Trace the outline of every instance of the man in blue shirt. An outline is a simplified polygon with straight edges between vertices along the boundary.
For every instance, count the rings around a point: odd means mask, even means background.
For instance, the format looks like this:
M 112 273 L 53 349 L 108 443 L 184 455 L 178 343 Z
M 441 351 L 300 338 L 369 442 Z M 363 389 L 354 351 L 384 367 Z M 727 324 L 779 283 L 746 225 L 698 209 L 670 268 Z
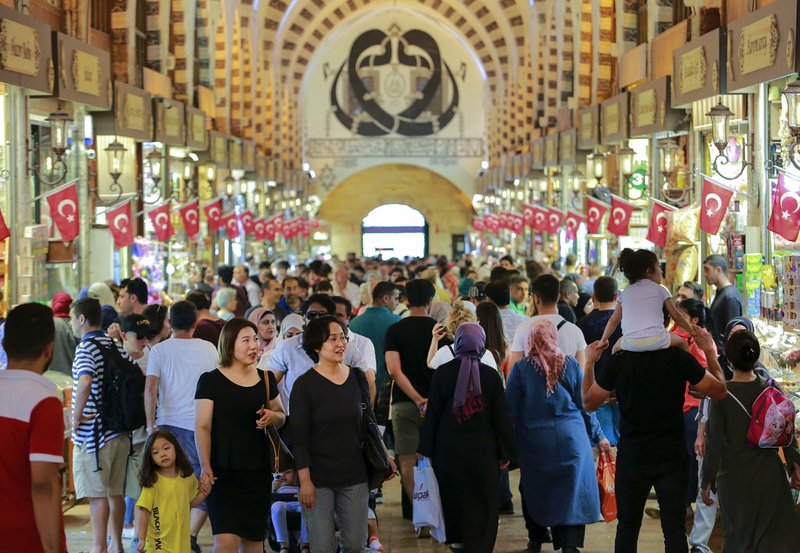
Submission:
M 377 364 L 376 371 L 376 386 L 379 392 L 383 383 L 389 375 L 386 368 L 384 344 L 387 328 L 400 320 L 400 316 L 393 313 L 398 304 L 400 291 L 393 282 L 383 281 L 377 284 L 372 292 L 373 298 L 372 305 L 366 308 L 363 313 L 354 318 L 350 323 L 350 329 L 357 333 L 370 339 L 374 346 Z

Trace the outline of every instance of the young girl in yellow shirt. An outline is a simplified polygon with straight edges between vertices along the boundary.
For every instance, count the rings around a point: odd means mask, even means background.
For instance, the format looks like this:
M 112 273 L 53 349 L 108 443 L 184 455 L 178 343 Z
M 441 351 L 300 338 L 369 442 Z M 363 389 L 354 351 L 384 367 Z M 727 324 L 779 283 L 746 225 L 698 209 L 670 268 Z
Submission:
M 157 551 L 164 553 L 184 553 L 191 550 L 190 539 L 190 509 L 202 503 L 210 492 L 212 483 L 204 479 L 199 482 L 194 474 L 192 466 L 174 435 L 167 430 L 155 430 L 149 437 L 145 445 L 139 476 L 142 492 L 135 506 L 140 509 L 139 526 L 139 535 L 147 537 L 138 543 L 137 553 L 149 553 Z

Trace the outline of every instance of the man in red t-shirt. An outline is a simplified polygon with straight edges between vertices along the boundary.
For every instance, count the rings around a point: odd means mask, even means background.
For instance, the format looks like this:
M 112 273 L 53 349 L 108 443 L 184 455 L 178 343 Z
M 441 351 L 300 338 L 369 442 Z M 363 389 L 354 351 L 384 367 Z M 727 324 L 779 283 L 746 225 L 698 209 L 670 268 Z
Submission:
M 63 463 L 64 431 L 63 403 L 56 395 L 56 386 L 42 376 L 53 356 L 55 330 L 51 308 L 38 304 L 32 303 L 18 306 L 10 312 L 5 324 L 5 332 L 2 345 L 8 356 L 7 370 L 0 372 L 0 447 L 0 553 L 66 553 L 66 544 L 61 507 L 62 486 L 59 470 Z

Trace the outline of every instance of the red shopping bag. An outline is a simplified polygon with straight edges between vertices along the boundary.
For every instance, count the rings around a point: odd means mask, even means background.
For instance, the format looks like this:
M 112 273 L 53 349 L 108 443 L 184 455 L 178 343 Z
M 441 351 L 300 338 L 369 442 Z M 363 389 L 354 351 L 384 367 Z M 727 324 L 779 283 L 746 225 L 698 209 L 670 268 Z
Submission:
M 597 473 L 597 478 L 599 486 L 601 505 L 601 512 L 606 522 L 609 523 L 617 519 L 617 509 L 615 491 L 615 482 L 616 464 L 614 459 L 609 452 L 600 452 L 598 460 Z

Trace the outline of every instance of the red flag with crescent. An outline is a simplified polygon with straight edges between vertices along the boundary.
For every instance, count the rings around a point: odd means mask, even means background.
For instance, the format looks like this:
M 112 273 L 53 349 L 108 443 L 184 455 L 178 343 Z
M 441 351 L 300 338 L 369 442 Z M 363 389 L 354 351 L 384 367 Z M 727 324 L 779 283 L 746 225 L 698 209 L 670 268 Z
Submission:
M 174 230 L 170 216 L 171 202 L 167 200 L 166 202 L 154 209 L 149 211 L 148 215 L 153 225 L 157 238 L 161 242 L 166 242 L 174 235 Z
M 777 184 L 773 193 L 771 213 L 767 228 L 791 242 L 797 241 L 800 230 L 800 188 L 800 182 L 779 172 Z
M 508 212 L 501 211 L 499 214 L 499 229 L 505 229 L 510 230 L 509 216 Z
M 487 230 L 496 236 L 499 232 L 500 224 L 500 220 L 498 216 L 491 214 L 487 214 L 484 219 L 486 224 Z
M 251 211 L 248 210 L 243 212 L 240 216 L 245 235 L 252 235 L 254 232 L 254 217 Z
M 565 224 L 566 234 L 568 239 L 572 240 L 576 239 L 578 229 L 584 221 L 583 215 L 567 209 L 567 213 L 565 219 Z
M 547 224 L 548 210 L 539 206 L 534 206 L 533 223 L 532 228 L 536 231 L 541 232 L 545 232 L 547 228 Z
M 11 234 L 4 217 L 1 211 L 0 214 L 0 242 L 11 236 Z
M 587 197 L 586 223 L 587 227 L 587 232 L 590 234 L 599 234 L 603 217 L 609 208 L 609 205 L 595 198 Z
M 700 212 L 700 226 L 703 231 L 712 235 L 716 235 L 727 212 L 728 206 L 733 196 L 734 191 L 707 178 L 704 178 L 702 188 Z
M 265 227 L 266 239 L 270 241 L 274 241 L 276 237 L 276 224 L 275 222 L 277 217 L 272 217 L 265 222 Z
M 510 230 L 516 234 L 521 235 L 524 230 L 524 220 L 523 215 L 516 213 L 509 213 L 508 218 Z
M 179 209 L 180 216 L 181 216 L 184 228 L 189 239 L 194 239 L 199 232 L 199 202 L 196 200 L 186 204 Z
M 115 247 L 117 249 L 129 246 L 134 242 L 134 233 L 132 219 L 131 202 L 128 201 L 106 212 L 106 219 L 111 233 L 114 240 Z
M 235 212 L 229 212 L 221 217 L 222 226 L 225 228 L 228 238 L 229 239 L 234 239 L 240 237 L 239 220 Z
M 485 229 L 485 225 L 484 221 L 482 217 L 473 217 L 472 222 L 472 227 L 474 231 L 479 232 L 483 232 Z
M 561 210 L 551 207 L 547 211 L 545 229 L 545 231 L 552 234 L 556 234 L 560 228 L 563 220 L 564 214 Z
M 59 232 L 63 242 L 72 242 L 79 234 L 80 224 L 78 208 L 77 183 L 60 188 L 45 197 L 48 203 L 50 211 L 50 216 L 52 220 Z
M 667 214 L 672 212 L 675 208 L 653 199 L 650 222 L 648 232 L 646 239 L 658 246 L 665 247 L 667 242 L 668 222 L 668 218 Z
M 523 219 L 524 225 L 530 228 L 534 228 L 534 219 L 535 211 L 536 207 L 530 204 L 523 204 Z
M 300 230 L 301 234 L 304 238 L 308 238 L 310 235 L 310 221 L 304 217 L 300 219 Z
M 284 215 L 280 214 L 274 217 L 274 225 L 276 234 L 281 234 L 283 229 L 284 223 L 283 216 Z
M 254 222 L 254 234 L 257 241 L 263 241 L 267 238 L 266 223 L 265 219 L 259 219 Z
M 222 225 L 222 199 L 216 199 L 204 205 L 203 208 L 207 218 L 209 231 L 217 231 Z
M 610 213 L 607 227 L 607 231 L 617 236 L 627 236 L 632 215 L 636 207 L 632 204 L 612 194 L 611 198 Z

